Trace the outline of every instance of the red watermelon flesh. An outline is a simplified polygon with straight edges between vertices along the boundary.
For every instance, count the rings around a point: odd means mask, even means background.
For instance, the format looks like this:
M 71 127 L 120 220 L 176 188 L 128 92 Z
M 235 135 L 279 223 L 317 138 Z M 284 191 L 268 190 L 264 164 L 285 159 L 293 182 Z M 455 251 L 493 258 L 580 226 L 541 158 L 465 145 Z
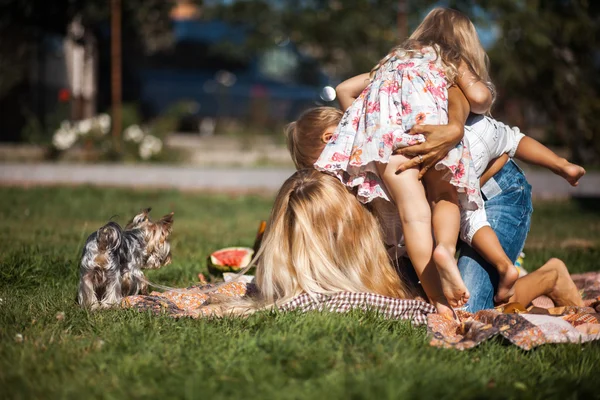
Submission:
M 231 248 L 226 248 L 216 251 L 209 256 L 208 261 L 208 270 L 213 274 L 220 274 L 224 272 L 237 272 L 249 264 L 254 253 L 253 249 L 242 247 L 229 247 Z

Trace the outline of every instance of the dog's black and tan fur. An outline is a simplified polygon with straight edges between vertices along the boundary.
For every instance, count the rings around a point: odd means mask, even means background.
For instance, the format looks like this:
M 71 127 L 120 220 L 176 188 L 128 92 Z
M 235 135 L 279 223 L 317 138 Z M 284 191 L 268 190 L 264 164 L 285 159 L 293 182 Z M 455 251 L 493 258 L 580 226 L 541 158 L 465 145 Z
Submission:
M 80 280 L 78 294 L 78 301 L 81 306 L 88 307 L 92 309 L 105 308 L 118 304 L 123 297 L 140 293 L 146 293 L 147 285 L 142 269 L 156 269 L 171 263 L 170 245 L 168 239 L 172 230 L 173 218 L 173 212 L 155 222 L 151 221 L 148 215 L 151 209 L 146 209 L 136 216 L 122 229 L 119 224 L 111 221 L 89 236 L 84 247 L 80 265 Z

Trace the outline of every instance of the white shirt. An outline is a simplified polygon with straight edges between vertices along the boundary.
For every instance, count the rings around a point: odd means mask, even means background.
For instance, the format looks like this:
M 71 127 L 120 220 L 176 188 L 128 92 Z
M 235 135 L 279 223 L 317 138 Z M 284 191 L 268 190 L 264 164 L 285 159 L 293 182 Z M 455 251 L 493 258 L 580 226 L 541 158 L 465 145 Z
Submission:
M 505 153 L 513 157 L 521 140 L 525 135 L 516 127 L 511 128 L 507 125 L 486 116 L 472 114 L 468 119 L 464 127 L 465 133 L 464 138 L 468 143 L 477 176 L 481 177 L 490 162 Z M 374 213 L 378 218 L 382 227 L 386 247 L 391 257 L 396 258 L 405 254 L 404 241 L 401 224 L 397 209 L 394 203 L 381 199 L 376 199 L 370 203 Z M 468 242 L 479 228 L 487 224 L 484 210 L 470 214 L 465 222 L 461 217 L 461 236 Z
M 510 127 L 507 125 L 486 116 L 481 115 L 471 114 L 466 123 L 464 128 L 465 132 L 465 138 L 468 142 L 472 158 L 475 168 L 477 176 L 481 177 L 489 163 L 496 158 L 506 153 L 512 158 L 521 140 L 525 135 L 516 127 Z

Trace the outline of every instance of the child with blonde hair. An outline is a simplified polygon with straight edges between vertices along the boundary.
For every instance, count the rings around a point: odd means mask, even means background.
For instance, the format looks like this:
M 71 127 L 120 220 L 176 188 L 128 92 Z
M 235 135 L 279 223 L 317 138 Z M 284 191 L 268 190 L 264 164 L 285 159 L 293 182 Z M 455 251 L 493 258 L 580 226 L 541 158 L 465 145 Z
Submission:
M 442 160 L 424 176 L 424 184 L 419 181 L 417 168 L 396 174 L 397 168 L 408 159 L 401 156 L 391 156 L 395 150 L 415 143 L 415 137 L 406 133 L 416 124 L 446 124 L 448 120 L 448 87 L 454 84 L 458 85 L 470 103 L 471 112 L 488 113 L 493 100 L 493 87 L 489 79 L 486 56 L 473 25 L 466 16 L 456 10 L 437 8 L 430 12 L 408 40 L 401 46 L 394 48 L 372 71 L 371 82 L 346 112 L 334 134 L 315 164 L 316 169 L 333 174 L 349 187 L 356 188 L 358 199 L 366 204 L 377 198 L 395 202 L 401 220 L 408 255 L 419 275 L 435 266 L 441 279 L 443 294 L 431 299 L 438 308 L 444 306 L 446 298 L 450 307 L 460 307 L 468 301 L 469 293 L 460 276 L 454 256 L 459 232 L 464 240 L 470 243 L 475 233 L 487 224 L 478 182 L 466 141 L 462 141 Z M 512 264 L 494 264 L 501 276 L 497 295 L 501 301 L 511 296 L 510 290 L 519 275 Z

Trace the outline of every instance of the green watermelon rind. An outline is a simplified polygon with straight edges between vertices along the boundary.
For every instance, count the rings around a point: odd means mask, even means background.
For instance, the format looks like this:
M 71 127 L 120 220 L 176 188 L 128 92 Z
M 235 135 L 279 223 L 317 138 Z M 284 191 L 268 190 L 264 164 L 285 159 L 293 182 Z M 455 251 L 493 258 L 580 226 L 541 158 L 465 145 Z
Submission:
M 213 275 L 222 275 L 223 273 L 230 272 L 237 273 L 246 266 L 251 261 L 254 254 L 253 249 L 245 247 L 229 247 L 220 249 L 210 254 L 207 258 L 207 265 L 209 273 Z M 213 262 L 212 258 L 215 253 L 221 252 L 227 250 L 243 250 L 247 251 L 250 256 L 248 259 L 248 263 L 245 263 L 244 266 L 236 266 L 218 265 Z M 253 272 L 254 268 L 253 266 L 248 272 L 249 273 Z

